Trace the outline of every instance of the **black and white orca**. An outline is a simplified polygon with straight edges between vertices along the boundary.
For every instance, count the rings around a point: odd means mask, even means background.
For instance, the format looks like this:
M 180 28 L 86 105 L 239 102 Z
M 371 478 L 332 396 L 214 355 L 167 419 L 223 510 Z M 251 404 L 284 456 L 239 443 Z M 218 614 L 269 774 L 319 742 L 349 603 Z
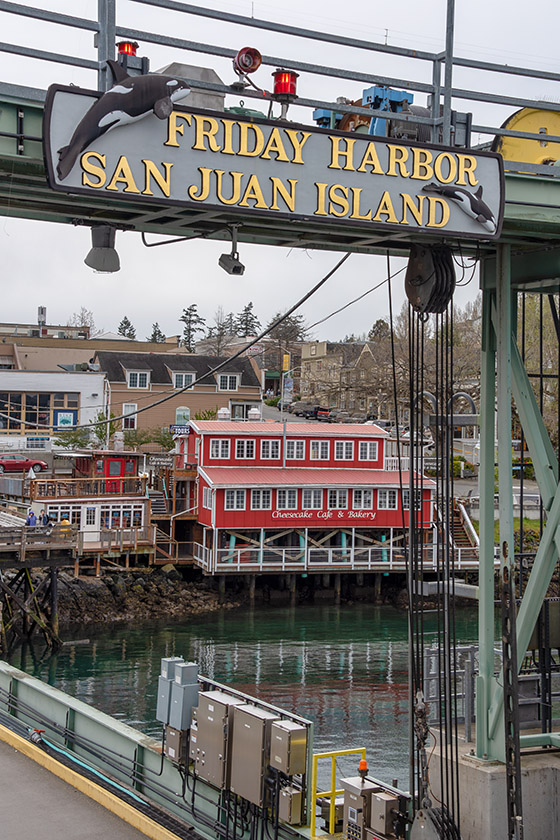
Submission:
M 451 201 L 454 201 L 463 212 L 483 226 L 490 234 L 494 234 L 497 230 L 497 226 L 495 218 L 487 204 L 482 200 L 483 187 L 480 185 L 474 194 L 465 189 L 459 187 L 442 185 L 435 183 L 430 183 L 423 187 L 423 192 L 435 193 Z
M 160 119 L 166 119 L 173 110 L 173 103 L 180 101 L 190 93 L 190 89 L 183 80 L 154 73 L 130 77 L 116 61 L 108 60 L 115 82 L 114 86 L 102 95 L 89 109 L 77 126 L 68 145 L 58 150 L 57 172 L 60 180 L 64 180 L 70 173 L 80 154 L 96 139 L 111 129 L 138 121 L 153 113 Z

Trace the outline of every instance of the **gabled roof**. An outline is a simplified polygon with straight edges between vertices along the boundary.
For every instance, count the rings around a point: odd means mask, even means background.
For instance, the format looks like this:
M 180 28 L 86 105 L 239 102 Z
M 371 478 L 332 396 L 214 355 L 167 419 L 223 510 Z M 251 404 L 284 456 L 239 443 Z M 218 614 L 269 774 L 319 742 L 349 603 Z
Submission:
M 325 438 L 333 436 L 372 438 L 383 438 L 388 436 L 388 432 L 373 424 L 322 424 L 301 422 L 303 423 L 287 423 L 286 434 L 290 439 L 301 437 Z M 198 433 L 213 433 L 237 435 L 263 435 L 267 437 L 282 437 L 284 433 L 283 422 L 244 421 L 191 420 L 189 425 Z
M 193 372 L 197 380 L 224 361 L 228 363 L 218 373 L 240 374 L 240 386 L 258 387 L 260 383 L 248 358 L 240 358 L 230 361 L 226 356 L 202 356 L 184 353 L 146 353 L 97 351 L 96 358 L 110 382 L 126 382 L 126 371 L 150 371 L 152 384 L 172 385 L 171 372 Z M 215 378 L 213 374 L 201 385 L 215 385 Z

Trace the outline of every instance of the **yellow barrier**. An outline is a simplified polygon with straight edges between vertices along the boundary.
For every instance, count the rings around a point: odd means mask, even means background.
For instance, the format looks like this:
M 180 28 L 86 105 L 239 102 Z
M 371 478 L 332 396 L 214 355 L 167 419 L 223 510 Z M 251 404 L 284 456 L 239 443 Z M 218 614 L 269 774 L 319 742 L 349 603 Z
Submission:
M 366 760 L 366 748 L 355 748 L 343 750 L 313 754 L 312 775 L 311 818 L 311 837 L 317 836 L 315 832 L 316 824 L 316 810 L 317 798 L 322 797 L 327 797 L 330 799 L 329 817 L 329 833 L 334 835 L 335 821 L 335 807 L 337 795 L 342 795 L 344 791 L 336 789 L 336 759 L 342 756 L 360 754 L 362 759 Z M 317 791 L 317 770 L 318 760 L 327 758 L 331 758 L 331 788 L 327 791 Z

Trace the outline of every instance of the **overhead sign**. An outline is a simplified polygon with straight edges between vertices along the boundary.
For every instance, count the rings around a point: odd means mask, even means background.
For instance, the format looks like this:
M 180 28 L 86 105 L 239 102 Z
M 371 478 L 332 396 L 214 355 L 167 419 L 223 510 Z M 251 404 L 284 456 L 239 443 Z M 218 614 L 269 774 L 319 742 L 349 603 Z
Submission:
M 74 87 L 50 86 L 46 100 L 44 120 L 45 151 L 49 185 L 55 190 L 137 200 L 143 203 L 171 204 L 257 216 L 262 215 L 350 226 L 397 229 L 401 232 L 427 231 L 442 236 L 494 239 L 500 234 L 503 210 L 503 167 L 499 154 L 424 145 L 264 119 L 247 118 L 231 113 L 183 108 L 177 103 L 190 92 L 182 80 L 155 74 L 123 78 L 106 94 Z
M 149 467 L 157 467 L 161 466 L 166 467 L 173 467 L 173 455 L 149 455 L 147 460 Z

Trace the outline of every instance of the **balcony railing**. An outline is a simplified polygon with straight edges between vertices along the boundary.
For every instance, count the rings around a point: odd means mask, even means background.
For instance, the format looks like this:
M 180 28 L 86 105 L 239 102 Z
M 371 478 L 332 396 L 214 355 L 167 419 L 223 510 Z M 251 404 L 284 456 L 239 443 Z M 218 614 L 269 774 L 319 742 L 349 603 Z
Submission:
M 329 571 L 405 572 L 407 567 L 405 555 L 402 547 L 389 545 L 385 547 L 310 547 L 306 549 L 295 547 L 249 547 L 213 549 L 194 543 L 194 563 L 209 574 L 226 573 L 248 573 L 272 571 L 284 572 Z M 463 547 L 454 550 L 454 566 L 457 571 L 478 569 L 479 561 L 477 548 Z M 424 572 L 436 572 L 438 565 L 436 546 L 428 545 L 422 551 L 422 564 Z
M 384 469 L 387 471 L 399 471 L 399 468 L 404 471 L 409 469 L 410 462 L 410 458 L 407 456 L 401 456 L 400 460 L 397 456 L 390 456 L 385 458 Z M 399 459 L 400 461 L 400 468 L 399 465 Z
M 30 481 L 30 499 L 35 500 L 48 500 L 64 498 L 74 498 L 112 496 L 146 496 L 146 478 L 134 477 L 105 477 L 103 478 L 52 479 L 38 479 Z

